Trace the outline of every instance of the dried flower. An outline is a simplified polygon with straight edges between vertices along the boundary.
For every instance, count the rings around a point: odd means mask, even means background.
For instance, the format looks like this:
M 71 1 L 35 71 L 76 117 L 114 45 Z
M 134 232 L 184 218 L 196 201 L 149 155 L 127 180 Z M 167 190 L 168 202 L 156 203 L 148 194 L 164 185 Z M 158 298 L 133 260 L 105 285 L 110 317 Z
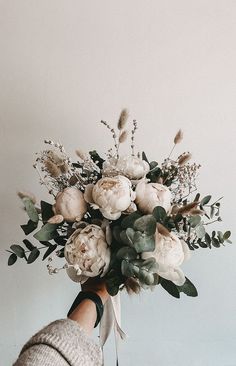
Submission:
M 120 134 L 119 139 L 119 143 L 121 143 L 125 142 L 128 136 L 128 132 L 129 131 L 125 130 Z
M 125 281 L 124 285 L 127 291 L 127 293 L 131 295 L 131 294 L 136 293 L 134 294 L 139 294 L 141 290 L 141 288 L 139 282 L 134 278 L 130 277 Z
M 60 176 L 61 175 L 61 171 L 56 164 L 51 161 L 51 160 L 48 159 L 44 161 L 45 168 L 46 168 L 50 175 L 54 178 L 56 178 Z
M 22 199 L 24 198 L 28 198 L 34 203 L 32 204 L 36 204 L 36 199 L 35 195 L 29 192 L 25 192 L 19 191 L 17 193 L 18 197 Z
M 188 153 L 184 153 L 178 157 L 178 165 L 181 166 L 185 165 L 192 157 L 191 153 L 187 152 Z
M 123 109 L 120 115 L 118 123 L 118 129 L 121 130 L 124 128 L 127 122 L 128 117 L 129 115 L 128 116 L 128 111 L 127 109 Z
M 200 203 L 198 202 L 194 201 L 196 202 L 192 202 L 183 206 L 180 209 L 179 207 L 178 213 L 183 215 L 186 214 L 187 214 Z
M 181 129 L 180 129 L 175 136 L 174 140 L 174 144 L 177 144 L 181 142 L 183 138 L 183 133 Z

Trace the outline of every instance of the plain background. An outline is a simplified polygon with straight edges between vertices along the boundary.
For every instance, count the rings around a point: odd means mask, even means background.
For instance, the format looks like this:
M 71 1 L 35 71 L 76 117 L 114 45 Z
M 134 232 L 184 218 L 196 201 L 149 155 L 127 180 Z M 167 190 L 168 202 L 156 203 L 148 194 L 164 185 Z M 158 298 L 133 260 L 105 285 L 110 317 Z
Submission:
M 16 358 L 23 344 L 32 334 L 52 320 L 64 317 L 79 289 L 63 272 L 53 277 L 47 275 L 46 264 L 40 261 L 31 266 L 19 261 L 14 267 L 7 267 L 8 254 L 4 251 L 13 243 L 20 244 L 24 236 L 19 226 L 27 221 L 16 193 L 17 189 L 33 191 L 39 198 L 51 200 L 44 187 L 39 186 L 37 175 L 32 166 L 36 152 L 44 148 L 44 137 L 62 141 L 69 154 L 75 158 L 74 150 L 79 147 L 86 151 L 94 148 L 103 153 L 112 145 L 110 134 L 98 123 L 102 118 L 115 125 L 121 108 L 128 107 L 131 119 L 138 119 L 137 148 L 152 158 L 160 161 L 169 153 L 175 133 L 181 127 L 184 131 L 184 140 L 175 153 L 191 150 L 195 161 L 202 164 L 198 185 L 203 195 L 211 193 L 216 198 L 224 195 L 222 214 L 224 221 L 216 227 L 223 230 L 231 228 L 235 239 L 235 200 L 236 76 L 236 2 L 228 0 L 167 0 L 163 1 L 107 0 L 92 1 L 72 0 L 0 0 L 0 58 L 1 188 L 0 339 L 1 365 L 10 365 Z M 128 340 L 121 345 L 120 366 L 236 366 L 236 268 L 236 246 L 228 244 L 225 248 L 195 251 L 190 261 L 184 265 L 185 273 L 198 287 L 199 297 L 195 299 L 182 296 L 180 300 L 175 299 L 159 288 L 136 297 L 122 296 L 123 329 L 129 334 Z M 106 365 L 114 365 L 114 345 L 111 337 L 106 347 Z

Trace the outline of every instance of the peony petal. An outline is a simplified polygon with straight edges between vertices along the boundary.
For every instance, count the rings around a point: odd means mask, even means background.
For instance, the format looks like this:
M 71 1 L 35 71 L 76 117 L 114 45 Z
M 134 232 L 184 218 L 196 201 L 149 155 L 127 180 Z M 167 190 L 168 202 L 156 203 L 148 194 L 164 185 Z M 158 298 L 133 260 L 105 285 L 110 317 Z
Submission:
M 85 189 L 84 196 L 85 201 L 89 203 L 94 203 L 93 197 L 92 194 L 94 186 L 94 184 L 88 184 Z

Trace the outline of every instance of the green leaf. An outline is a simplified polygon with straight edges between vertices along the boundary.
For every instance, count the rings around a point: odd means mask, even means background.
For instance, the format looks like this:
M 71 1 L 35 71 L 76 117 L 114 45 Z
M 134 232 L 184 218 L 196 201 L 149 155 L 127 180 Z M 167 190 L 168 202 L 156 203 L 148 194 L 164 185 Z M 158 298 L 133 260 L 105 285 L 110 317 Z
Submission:
M 23 225 L 21 225 L 22 230 L 24 231 L 25 235 L 27 235 L 34 231 L 37 228 L 38 224 L 39 223 L 34 222 L 31 220 L 29 220 L 27 224 Z
M 137 252 L 132 248 L 128 246 L 124 247 L 123 247 L 119 249 L 116 255 L 118 259 L 132 260 L 137 258 Z
M 147 157 L 145 153 L 146 152 L 142 152 L 142 160 L 146 161 L 149 165 L 148 157 L 147 159 Z
M 145 233 L 148 235 L 152 235 L 155 233 L 156 229 L 156 221 L 153 215 L 144 215 L 136 220 L 134 223 L 134 229 Z
M 45 222 L 47 221 L 56 214 L 53 212 L 52 205 L 45 201 L 41 200 L 40 204 L 41 208 L 42 219 L 44 223 Z
M 205 227 L 202 225 L 198 225 L 200 226 L 197 226 L 195 230 L 196 232 L 197 237 L 201 239 L 202 238 L 205 236 L 206 230 L 205 232 Z
M 101 170 L 103 166 L 103 162 L 106 161 L 100 157 L 96 150 L 92 150 L 94 151 L 89 151 L 90 156 L 94 163 L 95 163 Z
M 39 240 L 40 241 L 47 241 L 53 239 L 58 236 L 58 234 L 56 230 L 58 226 L 57 224 L 46 223 L 40 230 L 33 235 L 35 239 Z
M 141 217 L 141 214 L 136 211 L 132 213 L 131 214 L 126 216 L 122 221 L 121 223 L 121 227 L 124 229 L 131 228 L 133 228 L 133 225 L 135 221 L 136 220 Z
M 198 225 L 200 224 L 201 220 L 201 216 L 197 215 L 193 216 L 191 216 L 189 220 L 190 225 L 193 229 L 194 228 Z
M 154 274 L 149 272 L 145 270 L 140 269 L 138 277 L 141 282 L 147 285 L 153 285 L 154 283 Z
M 214 237 L 212 240 L 212 245 L 217 248 L 221 247 L 220 246 L 220 243 L 218 239 Z
M 204 206 L 205 205 L 210 201 L 212 196 L 210 195 L 208 195 L 204 197 L 200 202 L 200 206 Z
M 194 297 L 198 296 L 198 293 L 196 288 L 190 280 L 186 277 L 186 279 L 185 283 L 181 286 L 177 286 L 177 287 L 179 291 L 179 292 L 183 292 L 184 293 L 188 296 Z
M 38 222 L 39 218 L 38 212 L 37 211 L 31 199 L 27 197 L 24 197 L 22 200 L 24 204 L 26 211 L 30 219 L 31 220 L 36 223 Z
M 134 248 L 136 249 L 137 253 L 147 252 L 151 252 L 154 251 L 155 247 L 155 239 L 153 235 L 152 236 L 148 236 L 139 232 L 135 232 L 134 239 Z
M 25 239 L 24 238 L 23 242 L 28 250 L 30 250 L 30 251 L 34 249 L 35 247 L 29 240 Z
M 162 224 L 163 224 L 167 216 L 167 214 L 165 210 L 162 206 L 156 206 L 153 211 L 152 214 L 155 217 L 156 221 Z
M 222 232 L 221 231 L 217 231 L 217 236 L 220 243 L 223 244 L 224 242 L 224 237 Z
M 124 276 L 128 277 L 132 277 L 134 274 L 133 270 L 133 266 L 129 261 L 125 260 L 123 260 L 121 264 L 121 271 Z
M 39 249 L 38 248 L 34 248 L 29 255 L 27 262 L 29 264 L 33 263 L 38 257 L 40 253 Z
M 230 239 L 228 238 L 231 236 L 231 232 L 230 231 L 226 231 L 223 236 L 224 240 Z
M 17 260 L 17 255 L 14 253 L 12 253 L 9 257 L 8 262 L 8 266 L 10 266 L 14 264 Z
M 162 278 L 160 278 L 160 283 L 163 288 L 171 295 L 176 298 L 180 298 L 180 294 L 177 286 L 172 282 L 166 279 Z
M 50 245 L 47 249 L 43 256 L 42 260 L 44 260 L 57 248 L 57 244 L 52 244 L 54 245 Z
M 209 234 L 207 233 L 205 233 L 205 240 L 208 245 L 208 247 L 211 243 L 211 238 Z
M 135 232 L 133 229 L 129 228 L 125 229 L 127 230 L 123 230 L 120 234 L 120 240 L 126 245 L 128 245 L 132 247 L 133 245 L 133 240 Z
M 20 258 L 24 258 L 25 256 L 25 252 L 24 248 L 19 245 L 16 245 L 14 244 L 10 246 L 10 249 Z

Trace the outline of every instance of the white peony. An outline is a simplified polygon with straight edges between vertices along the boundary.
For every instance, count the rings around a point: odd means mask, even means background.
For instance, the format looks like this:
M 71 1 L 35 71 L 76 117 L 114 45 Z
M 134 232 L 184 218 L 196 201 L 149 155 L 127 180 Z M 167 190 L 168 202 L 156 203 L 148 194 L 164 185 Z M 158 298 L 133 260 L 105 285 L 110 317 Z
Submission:
M 122 157 L 116 158 L 112 158 L 108 160 L 103 163 L 103 175 L 106 176 L 122 175 L 132 180 L 135 180 L 143 178 L 149 171 L 149 164 L 145 161 L 135 156 L 133 156 L 128 155 Z
M 57 194 L 53 208 L 55 215 L 62 215 L 65 220 L 69 222 L 78 221 L 80 221 L 86 212 L 87 210 L 87 205 L 84 199 L 83 193 L 77 188 L 75 187 L 70 187 L 66 188 Z
M 104 217 L 111 220 L 115 220 L 119 218 L 122 212 L 128 209 L 134 200 L 135 198 L 135 193 L 132 189 L 131 183 L 129 179 L 123 176 L 118 176 L 114 177 L 105 177 L 100 179 L 95 185 L 91 184 L 87 185 L 85 191 L 85 200 L 91 204 L 95 209 L 99 209 Z
M 90 224 L 83 229 L 79 228 L 75 230 L 73 234 L 68 238 L 64 251 L 65 257 L 70 266 L 67 270 L 67 272 L 70 278 L 77 282 L 83 282 L 89 277 L 103 276 L 106 272 L 108 268 L 110 261 L 110 249 L 106 240 L 105 234 L 103 230 L 98 225 Z
M 187 244 L 182 240 L 179 239 L 175 234 L 171 233 L 167 236 L 160 234 L 157 228 L 155 236 L 155 250 L 152 252 L 146 252 L 142 254 L 142 259 L 147 259 L 153 257 L 157 260 L 158 268 L 157 273 L 162 277 L 173 282 L 174 283 L 179 286 L 183 285 L 185 281 L 185 277 L 183 271 L 179 268 L 183 261 L 188 259 L 190 255 L 190 251 Z
M 167 211 L 169 211 L 171 207 L 171 202 L 172 196 L 170 190 L 165 186 L 161 184 L 157 183 L 147 183 L 147 180 L 141 180 L 137 185 L 135 190 L 136 194 L 136 198 L 135 202 L 137 205 L 140 211 L 146 214 L 151 214 L 156 206 L 161 206 Z

